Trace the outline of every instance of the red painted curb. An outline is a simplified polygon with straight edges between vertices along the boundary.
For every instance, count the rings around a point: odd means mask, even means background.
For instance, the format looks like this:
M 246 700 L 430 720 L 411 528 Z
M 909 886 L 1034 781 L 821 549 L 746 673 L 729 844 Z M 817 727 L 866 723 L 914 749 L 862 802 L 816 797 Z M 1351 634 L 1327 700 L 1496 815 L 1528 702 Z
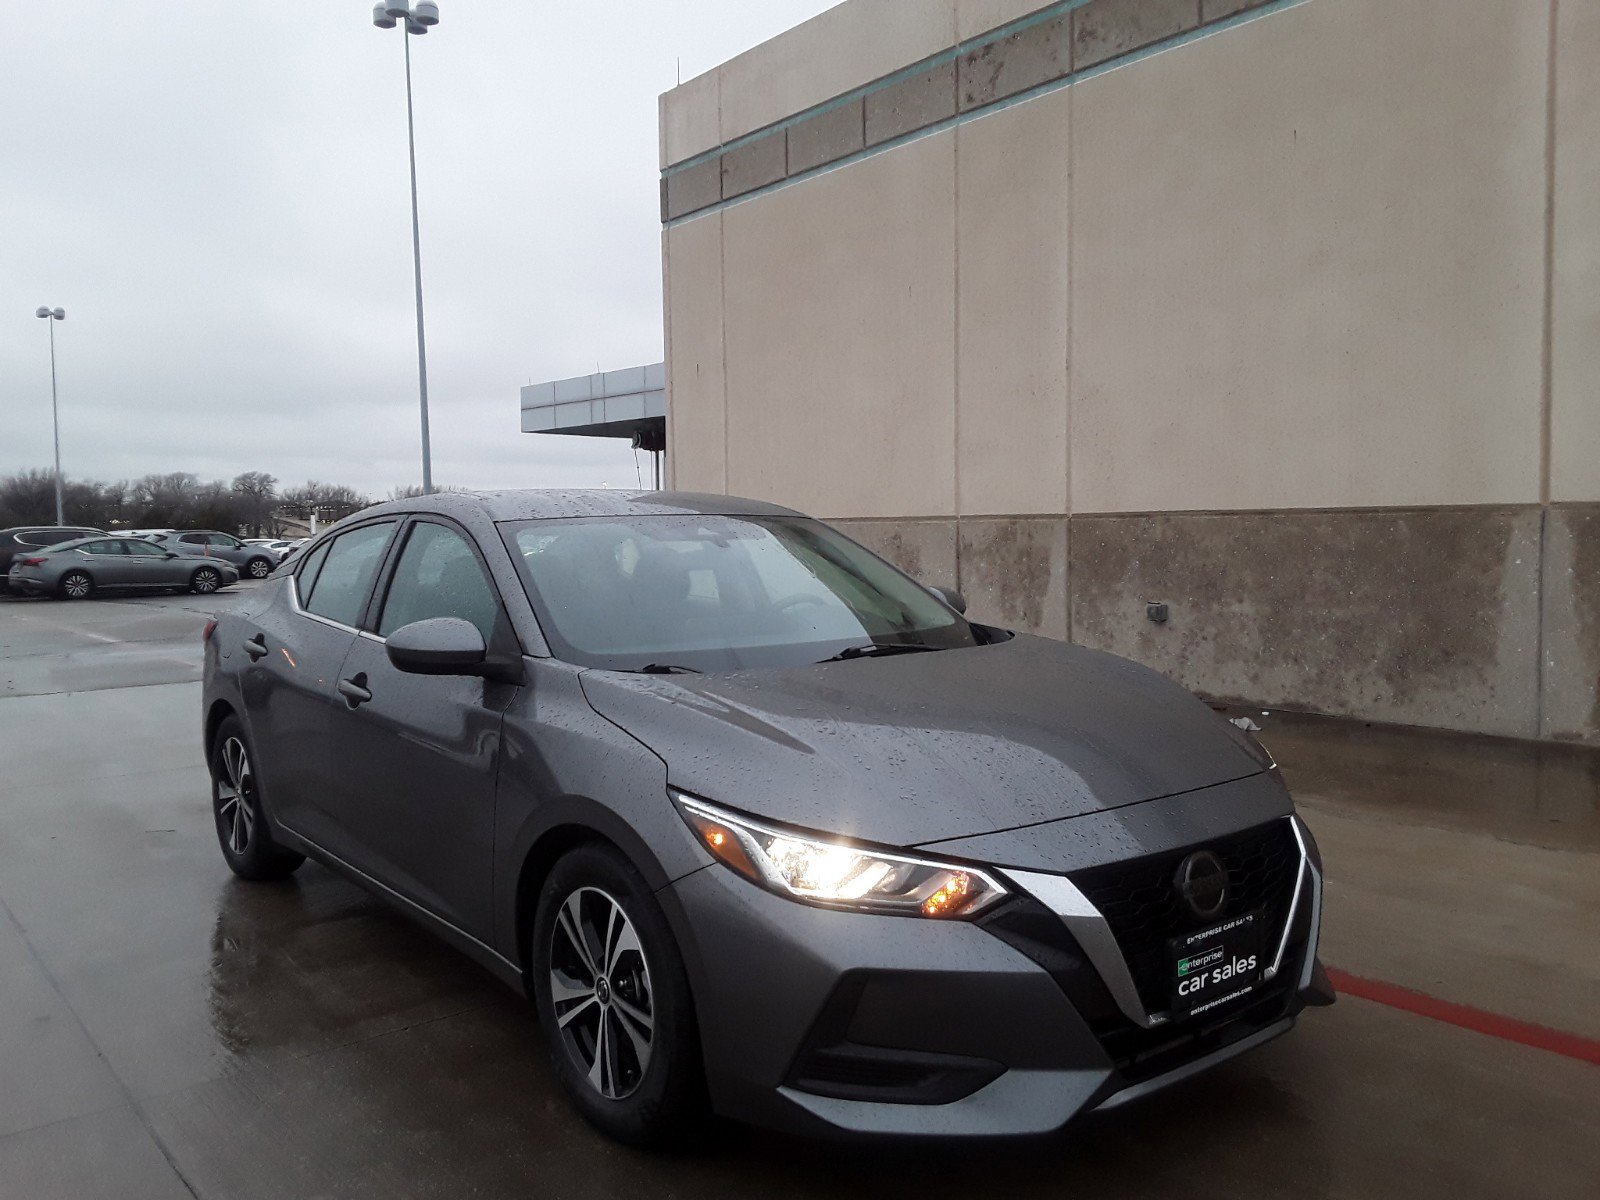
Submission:
M 1340 993 L 1364 999 L 1498 1038 L 1600 1066 L 1600 1041 L 1443 1000 L 1397 985 L 1361 977 L 1331 967 L 1326 969 L 1329 978 Z

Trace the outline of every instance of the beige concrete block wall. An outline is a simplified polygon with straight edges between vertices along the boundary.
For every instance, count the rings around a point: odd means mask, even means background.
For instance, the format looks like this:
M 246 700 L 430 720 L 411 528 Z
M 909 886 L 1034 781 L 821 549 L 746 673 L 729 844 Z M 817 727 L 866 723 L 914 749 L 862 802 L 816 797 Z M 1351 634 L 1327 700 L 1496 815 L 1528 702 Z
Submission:
M 727 492 L 722 230 L 723 216 L 716 214 L 665 232 L 663 239 L 664 268 L 665 332 L 668 392 L 679 401 L 668 406 L 669 479 L 676 487 L 713 492 Z
M 1067 401 L 1069 281 L 1063 254 L 1068 227 L 1070 89 L 1039 98 L 999 116 L 965 125 L 957 130 L 958 207 L 957 452 L 955 466 L 960 512 L 967 514 L 1059 514 L 1068 511 Z
M 1594 554 L 1600 457 L 1600 5 L 1573 0 L 1502 0 L 1465 9 L 1455 0 L 1093 0 L 1073 8 L 1014 0 L 942 0 L 888 11 L 879 0 L 855 0 L 718 70 L 716 81 L 664 99 L 666 157 L 711 148 L 849 92 L 851 100 L 785 132 L 789 178 L 751 196 L 724 180 L 724 201 L 703 215 L 685 198 L 665 240 L 673 483 L 762 496 L 833 519 L 926 582 L 963 587 L 978 618 L 1131 653 L 1212 695 L 1404 722 L 1600 743 L 1600 582 Z M 1149 34 L 1226 23 L 1054 84 L 1048 80 Z M 873 111 L 900 131 L 962 113 L 892 149 L 860 157 Z M 721 156 L 725 173 L 766 161 L 754 142 Z M 1168 628 L 1145 621 L 1147 599 L 1175 606 Z M 970 38 L 952 80 L 943 52 Z
M 1562 0 L 1557 10 L 1554 112 L 1553 198 L 1551 498 L 1557 501 L 1600 501 L 1600 4 L 1592 0 Z
M 835 7 L 719 67 L 722 94 L 721 139 L 726 142 L 790 116 L 950 47 L 956 40 L 955 0 L 856 0 Z
M 896 517 L 950 515 L 955 512 L 954 452 L 955 134 L 950 132 L 818 178 L 806 189 L 787 189 L 723 212 L 727 390 L 738 402 L 728 407 L 728 488 L 830 516 Z
M 1314 0 L 1073 87 L 1072 400 L 1073 512 L 1538 502 L 1539 495 L 1544 211 L 1544 93 L 1548 0 L 1497 0 L 1464 19 L 1456 0 Z

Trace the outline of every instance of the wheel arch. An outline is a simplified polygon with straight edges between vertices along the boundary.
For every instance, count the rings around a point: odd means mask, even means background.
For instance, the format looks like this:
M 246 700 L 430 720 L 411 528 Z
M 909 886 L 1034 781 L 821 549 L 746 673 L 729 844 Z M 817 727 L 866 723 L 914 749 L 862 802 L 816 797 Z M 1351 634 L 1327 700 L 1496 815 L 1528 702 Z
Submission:
M 205 714 L 203 750 L 208 769 L 213 766 L 214 747 L 218 730 L 227 717 L 239 715 L 231 702 L 225 699 L 217 699 L 210 704 Z
M 558 811 L 552 812 L 532 836 L 517 868 L 514 902 L 509 915 L 513 928 L 512 960 L 520 968 L 525 984 L 528 980 L 530 943 L 540 891 L 552 868 L 563 855 L 581 845 L 593 843 L 615 850 L 640 874 L 651 894 L 670 884 L 672 875 L 666 870 L 644 838 L 603 806 L 572 796 L 554 806 Z

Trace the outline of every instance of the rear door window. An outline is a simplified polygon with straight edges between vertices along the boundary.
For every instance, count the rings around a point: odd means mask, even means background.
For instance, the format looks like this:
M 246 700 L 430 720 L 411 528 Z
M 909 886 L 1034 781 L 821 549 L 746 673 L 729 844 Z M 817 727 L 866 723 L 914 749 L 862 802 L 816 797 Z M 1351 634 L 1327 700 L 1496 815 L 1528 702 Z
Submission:
M 18 541 L 26 545 L 37 547 L 45 547 L 76 539 L 81 536 L 77 531 L 54 529 L 56 530 L 36 531 L 16 535 Z
M 122 542 L 117 540 L 103 540 L 91 542 L 81 548 L 91 555 L 113 555 L 122 556 L 127 553 Z
M 386 547 L 396 522 L 384 522 L 355 529 L 334 539 L 303 603 L 303 607 L 309 612 L 351 627 L 358 626 Z
M 314 584 L 328 553 L 329 543 L 324 543 L 302 560 L 295 579 L 296 593 L 302 607 L 311 594 Z

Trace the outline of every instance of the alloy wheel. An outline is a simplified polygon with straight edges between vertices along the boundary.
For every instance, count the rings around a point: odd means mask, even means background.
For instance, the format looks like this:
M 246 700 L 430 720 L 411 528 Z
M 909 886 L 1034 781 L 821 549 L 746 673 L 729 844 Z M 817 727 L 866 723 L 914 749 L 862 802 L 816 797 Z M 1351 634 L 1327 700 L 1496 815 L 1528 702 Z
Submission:
M 61 586 L 68 597 L 74 599 L 82 599 L 88 596 L 92 586 L 89 577 L 80 573 L 71 573 L 63 580 Z
M 209 594 L 219 589 L 220 575 L 214 570 L 207 567 L 195 573 L 193 582 L 194 590 L 201 594 Z
M 256 818 L 255 783 L 247 749 L 238 737 L 229 737 L 224 741 L 219 758 L 217 818 L 226 835 L 229 851 L 236 856 L 242 856 L 251 845 Z
M 608 1100 L 622 1100 L 639 1087 L 650 1061 L 655 1034 L 654 1007 L 648 964 L 635 927 L 614 896 L 597 888 L 581 887 L 563 901 L 551 935 L 549 970 L 550 994 L 556 1022 L 567 1053 L 582 1070 L 590 1086 Z
M 255 559 L 250 562 L 248 570 L 251 577 L 259 579 L 264 578 L 271 572 L 271 565 L 266 561 L 262 559 Z

